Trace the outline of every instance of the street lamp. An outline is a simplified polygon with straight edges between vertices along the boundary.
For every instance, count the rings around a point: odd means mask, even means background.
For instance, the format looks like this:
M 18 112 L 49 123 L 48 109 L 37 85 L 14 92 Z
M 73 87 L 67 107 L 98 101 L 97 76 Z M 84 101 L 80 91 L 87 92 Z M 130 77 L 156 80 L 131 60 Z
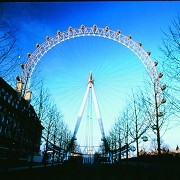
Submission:
M 17 92 L 21 92 L 23 87 L 23 82 L 21 81 L 17 81 L 16 84 L 16 90 Z
M 18 94 L 19 99 L 20 98 L 23 97 L 29 104 L 31 99 L 31 95 L 32 91 L 29 89 L 24 92 L 23 90 L 24 84 L 22 81 L 17 81 L 16 84 L 16 90 Z
M 24 84 L 21 79 L 20 76 L 17 76 L 16 79 L 16 89 L 19 99 L 20 99 L 22 95 L 22 91 Z
M 31 98 L 31 95 L 32 91 L 30 89 L 26 90 L 26 85 L 28 80 L 28 76 L 27 74 L 27 79 L 25 83 L 23 82 L 21 77 L 19 76 L 16 77 L 16 90 L 20 99 L 22 96 L 26 101 L 30 102 Z M 21 67 L 24 71 L 25 67 L 25 64 L 21 64 Z M 31 54 L 29 52 L 28 54 L 28 58 L 31 58 Z
M 31 94 L 33 92 L 29 89 L 24 92 L 26 93 L 23 93 L 23 87 L 24 83 L 21 81 L 17 81 L 16 84 L 16 90 L 20 99 L 22 96 L 26 101 L 30 102 L 31 98 Z
M 27 90 L 25 93 L 24 98 L 26 101 L 30 101 L 31 99 L 31 95 L 32 91 L 31 90 Z

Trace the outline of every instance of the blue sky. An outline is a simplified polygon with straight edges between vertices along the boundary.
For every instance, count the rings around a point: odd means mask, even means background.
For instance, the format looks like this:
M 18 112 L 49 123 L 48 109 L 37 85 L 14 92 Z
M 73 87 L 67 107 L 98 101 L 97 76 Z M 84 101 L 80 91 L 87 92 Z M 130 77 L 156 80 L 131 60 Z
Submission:
M 102 113 L 105 132 L 108 132 L 115 119 L 126 101 L 128 95 L 133 87 L 141 86 L 142 81 L 146 78 L 145 69 L 140 61 L 130 50 L 119 44 L 109 40 L 91 37 L 84 39 L 80 38 L 74 39 L 61 43 L 52 49 L 42 58 L 37 67 L 41 70 L 42 76 L 45 77 L 47 86 L 52 92 L 65 116 L 66 121 L 72 130 L 74 129 L 79 108 L 87 86 L 87 80 L 91 69 L 95 80 L 95 89 L 97 93 L 100 109 Z M 36 42 L 40 44 L 44 42 L 46 36 L 53 36 L 57 30 L 66 31 L 69 26 L 77 28 L 83 24 L 89 28 L 95 24 L 100 27 L 108 26 L 112 30 L 121 30 L 122 34 L 127 35 L 131 35 L 134 41 L 143 43 L 143 48 L 147 51 L 151 51 L 151 59 L 160 61 L 161 55 L 157 47 L 161 45 L 162 31 L 167 31 L 168 26 L 173 18 L 177 16 L 179 12 L 180 2 L 164 1 L 145 1 L 143 2 L 139 1 L 117 2 L 112 2 L 35 2 L 29 2 L 3 3 L 4 12 L 8 19 L 9 25 L 13 28 L 18 28 L 17 36 L 19 45 L 22 49 L 21 59 L 26 62 L 28 52 L 32 53 L 35 49 Z M 168 144 L 173 147 L 179 144 L 180 134 L 177 133 L 177 139 L 173 139 L 172 132 L 165 137 Z M 95 136 L 100 135 L 98 124 L 94 126 Z M 79 131 L 83 131 L 84 124 L 85 120 L 82 120 Z M 111 112 L 108 111 L 109 107 L 113 107 Z

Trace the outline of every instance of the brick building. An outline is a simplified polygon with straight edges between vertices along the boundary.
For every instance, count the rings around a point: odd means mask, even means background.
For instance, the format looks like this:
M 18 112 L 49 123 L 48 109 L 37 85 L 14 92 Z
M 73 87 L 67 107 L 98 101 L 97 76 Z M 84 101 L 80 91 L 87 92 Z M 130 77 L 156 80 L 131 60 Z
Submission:
M 39 152 L 40 146 L 41 137 L 43 128 L 32 105 L 23 98 L 19 96 L 17 91 L 15 90 L 7 83 L 0 77 L 0 159 L 27 159 L 33 154 Z

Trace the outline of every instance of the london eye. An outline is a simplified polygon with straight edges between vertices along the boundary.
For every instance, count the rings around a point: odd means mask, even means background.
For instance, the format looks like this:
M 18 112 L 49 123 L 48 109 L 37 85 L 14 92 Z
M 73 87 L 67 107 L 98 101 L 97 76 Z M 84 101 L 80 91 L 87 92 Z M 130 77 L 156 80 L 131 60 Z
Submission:
M 130 35 L 126 36 L 119 30 L 116 31 L 110 30 L 108 26 L 101 28 L 96 25 L 89 27 L 82 25 L 78 28 L 69 27 L 66 31 L 59 31 L 53 36 L 47 36 L 45 41 L 41 44 L 36 44 L 36 48 L 34 52 L 28 54 L 28 58 L 26 62 L 23 66 L 23 71 L 19 80 L 25 83 L 24 88 L 24 92 L 28 91 L 31 87 L 31 79 L 36 68 L 41 66 L 45 77 L 47 86 L 53 94 L 57 103 L 64 114 L 64 117 L 73 132 L 73 136 L 71 140 L 77 139 L 82 147 L 92 147 L 88 150 L 97 151 L 96 147 L 100 145 L 101 141 L 104 141 L 106 145 L 106 149 L 108 149 L 108 145 L 106 143 L 106 135 L 126 103 L 129 95 L 133 89 L 143 86 L 144 81 L 148 81 L 150 82 L 155 79 L 155 87 L 157 91 L 157 102 L 159 106 L 161 102 L 161 93 L 162 87 L 160 83 L 161 74 L 158 71 L 156 67 L 157 63 L 152 60 L 150 56 L 150 51 L 145 51 L 143 48 L 142 43 L 134 41 Z M 42 64 L 46 61 L 46 66 Z M 84 132 L 84 136 L 80 133 L 80 132 Z M 48 76 L 49 73 L 53 76 Z

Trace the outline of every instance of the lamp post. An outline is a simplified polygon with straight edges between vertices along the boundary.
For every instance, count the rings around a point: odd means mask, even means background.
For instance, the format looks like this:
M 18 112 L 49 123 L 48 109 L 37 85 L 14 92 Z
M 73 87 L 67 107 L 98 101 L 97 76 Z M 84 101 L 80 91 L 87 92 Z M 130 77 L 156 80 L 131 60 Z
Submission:
M 26 91 L 24 97 L 24 98 L 26 101 L 30 101 L 31 99 L 31 95 L 32 91 L 29 89 L 27 90 Z
M 32 93 L 30 89 L 26 90 L 26 85 L 29 77 L 28 76 L 30 75 L 27 75 L 27 77 L 26 82 L 23 82 L 22 78 L 19 76 L 16 77 L 16 90 L 19 100 L 22 101 L 22 97 L 25 101 L 26 103 L 27 101 L 28 107 L 27 105 L 27 110 L 29 109 L 31 97 L 31 93 Z M 22 129 L 22 133 L 20 139 L 19 152 L 19 154 L 20 152 L 19 157 L 21 157 L 21 149 L 23 142 L 24 136 L 24 132 L 26 127 L 26 123 L 24 121 L 23 124 L 24 122 Z M 23 63 L 21 66 L 22 70 L 23 68 L 24 70 L 25 66 Z
M 27 74 L 26 81 L 27 82 L 23 82 L 22 78 L 19 76 L 16 77 L 16 90 L 20 99 L 22 97 L 28 102 L 30 102 L 31 98 L 31 93 L 33 92 L 29 89 L 26 90 L 26 86 L 28 81 L 29 75 L 30 74 Z M 25 69 L 25 65 L 23 64 L 21 64 L 21 68 L 24 69 Z
M 17 92 L 21 92 L 23 87 L 23 85 L 22 81 L 17 81 L 16 84 L 16 90 Z
M 19 82 L 17 79 L 16 86 L 16 90 L 18 94 L 19 99 L 20 98 L 22 97 L 28 102 L 30 102 L 31 98 L 31 95 L 32 91 L 30 89 L 26 90 L 24 88 L 24 83 L 20 80 Z

